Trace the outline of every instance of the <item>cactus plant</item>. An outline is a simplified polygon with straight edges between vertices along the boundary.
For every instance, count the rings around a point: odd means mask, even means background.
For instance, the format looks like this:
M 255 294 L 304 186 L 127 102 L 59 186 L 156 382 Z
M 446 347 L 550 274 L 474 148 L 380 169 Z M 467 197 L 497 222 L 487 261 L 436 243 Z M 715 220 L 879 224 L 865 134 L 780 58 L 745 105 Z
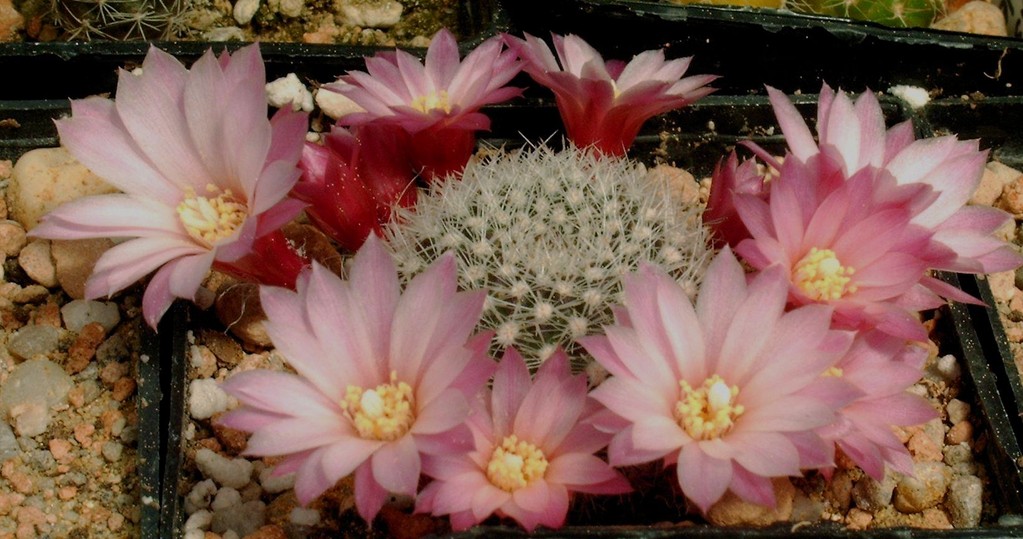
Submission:
M 574 340 L 615 321 L 611 306 L 621 302 L 621 276 L 647 261 L 666 269 L 688 293 L 695 293 L 701 273 L 712 254 L 697 204 L 683 202 L 679 186 L 663 175 L 648 174 L 643 165 L 621 158 L 600 158 L 572 147 L 558 153 L 544 145 L 496 155 L 469 164 L 461 181 L 453 179 L 437 183 L 413 210 L 401 210 L 386 233 L 401 274 L 407 278 L 413 276 L 446 251 L 453 250 L 459 260 L 459 285 L 464 288 L 487 288 L 489 292 L 478 329 L 496 331 L 491 352 L 498 358 L 502 348 L 515 345 L 534 369 L 559 346 L 567 352 L 577 369 L 585 368 L 589 360 Z
M 944 0 L 793 0 L 785 3 L 785 7 L 797 12 L 848 18 L 856 20 L 870 21 L 893 27 L 928 27 L 944 9 Z

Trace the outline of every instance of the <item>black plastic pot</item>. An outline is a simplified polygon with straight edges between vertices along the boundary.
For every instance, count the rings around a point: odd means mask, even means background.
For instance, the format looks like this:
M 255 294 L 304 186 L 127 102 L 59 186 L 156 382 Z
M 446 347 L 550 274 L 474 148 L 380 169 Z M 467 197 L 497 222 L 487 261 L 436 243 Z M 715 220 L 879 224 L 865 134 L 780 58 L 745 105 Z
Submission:
M 134 41 L 51 42 L 24 42 L 0 43 L 0 62 L 9 78 L 18 83 L 0 85 L 0 100 L 28 100 L 80 98 L 95 94 L 112 93 L 116 86 L 118 69 L 140 64 L 150 46 L 156 46 L 189 64 L 208 50 L 233 50 L 248 43 L 240 42 L 166 41 L 149 42 Z M 267 70 L 267 79 L 271 80 L 295 72 L 301 79 L 321 83 L 330 82 L 349 70 L 365 68 L 363 58 L 394 47 L 381 47 L 269 42 L 262 42 L 260 48 Z M 464 54 L 483 41 L 508 29 L 507 16 L 497 0 L 464 0 L 459 3 L 459 44 Z M 424 54 L 426 50 L 410 48 L 410 52 Z
M 919 86 L 952 97 L 979 92 L 989 96 L 1016 95 L 1023 86 L 1023 40 L 920 29 L 892 28 L 870 23 L 765 9 L 670 4 L 665 2 L 624 0 L 521 0 L 505 3 L 514 27 L 546 39 L 550 32 L 578 34 L 607 57 L 626 59 L 643 50 L 666 47 L 671 57 L 695 56 L 690 73 L 711 73 L 723 76 L 715 85 L 731 96 L 761 91 L 766 83 L 791 93 L 798 90 L 812 95 L 820 91 L 821 81 L 858 91 L 866 86 L 879 91 L 898 84 Z
M 1023 536 L 1023 526 L 1010 525 L 1023 520 L 1010 516 L 1022 514 L 1020 460 L 1023 455 L 1014 425 L 1016 410 L 1007 407 L 1005 377 L 997 365 L 1000 360 L 998 344 L 990 338 L 990 322 L 974 309 L 952 304 L 941 317 L 945 339 L 942 352 L 955 354 L 963 369 L 961 399 L 967 400 L 975 412 L 978 432 L 988 439 L 984 454 L 978 457 L 989 470 L 991 501 L 1007 526 L 988 521 L 980 528 L 944 531 L 900 528 L 852 532 L 832 523 L 786 523 L 766 528 L 719 528 L 699 525 L 683 526 L 610 525 L 606 526 L 568 526 L 560 530 L 535 532 L 535 537 L 621 537 L 641 539 L 725 537 L 764 538 L 789 537 L 952 538 Z M 740 140 L 751 138 L 769 150 L 779 151 L 785 146 L 766 98 L 761 97 L 712 96 L 689 108 L 653 120 L 633 148 L 634 157 L 649 163 L 667 161 L 689 169 L 698 176 L 708 174 L 717 161 Z M 178 304 L 159 333 L 168 356 L 161 361 L 170 375 L 168 415 L 170 422 L 164 436 L 167 449 L 162 456 L 164 473 L 160 535 L 170 537 L 180 533 L 184 518 L 180 480 L 184 451 L 181 433 L 188 420 L 186 416 L 185 372 L 187 344 L 184 337 L 190 318 L 208 318 Z M 491 108 L 494 128 L 490 144 L 520 145 L 527 139 L 535 141 L 551 137 L 560 124 L 556 110 L 549 101 L 534 101 Z M 450 537 L 519 537 L 528 535 L 516 528 L 483 526 Z M 891 123 L 911 115 L 898 101 L 883 99 L 883 107 Z M 811 116 L 816 109 L 816 96 L 806 96 L 795 101 L 804 114 Z M 962 276 L 962 285 L 968 292 L 976 293 L 977 280 Z M 960 285 L 960 276 L 946 275 L 950 283 Z M 560 139 L 557 134 L 549 140 L 556 144 Z

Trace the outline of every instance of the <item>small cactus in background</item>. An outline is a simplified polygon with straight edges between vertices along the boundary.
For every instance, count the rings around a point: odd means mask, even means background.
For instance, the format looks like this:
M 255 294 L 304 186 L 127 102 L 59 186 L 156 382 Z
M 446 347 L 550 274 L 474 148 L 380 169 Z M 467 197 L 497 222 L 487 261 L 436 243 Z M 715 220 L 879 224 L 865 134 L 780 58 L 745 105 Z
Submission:
M 589 360 L 575 338 L 601 331 L 601 327 L 614 321 L 612 306 L 622 301 L 621 276 L 637 269 L 641 262 L 651 262 L 668 271 L 690 295 L 696 291 L 701 274 L 711 256 L 708 233 L 700 221 L 701 207 L 682 201 L 681 188 L 663 175 L 648 174 L 643 165 L 620 158 L 600 158 L 572 147 L 560 153 L 543 145 L 488 157 L 468 165 L 462 180 L 439 181 L 414 209 L 400 211 L 386 232 L 400 272 L 406 281 L 448 250 L 454 250 L 459 261 L 459 286 L 468 289 L 488 288 L 489 292 L 478 329 L 495 331 L 491 352 L 498 358 L 503 347 L 517 346 L 533 370 L 559 346 L 567 352 L 577 370 L 586 367 Z
M 169 38 L 177 31 L 182 15 L 186 11 L 188 0 L 51 0 L 51 7 L 56 24 L 65 32 L 64 38 L 68 40 L 88 40 L 97 39 L 118 40 L 139 39 L 144 40 Z
M 785 2 L 785 8 L 797 12 L 848 18 L 856 20 L 869 21 L 893 27 L 928 27 L 945 8 L 944 0 L 790 0 Z

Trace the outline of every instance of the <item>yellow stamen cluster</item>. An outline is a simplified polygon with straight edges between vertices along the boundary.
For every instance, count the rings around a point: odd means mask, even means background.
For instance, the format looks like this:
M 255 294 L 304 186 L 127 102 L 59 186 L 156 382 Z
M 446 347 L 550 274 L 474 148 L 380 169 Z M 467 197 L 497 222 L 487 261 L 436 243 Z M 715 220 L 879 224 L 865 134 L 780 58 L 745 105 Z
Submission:
M 793 267 L 792 278 L 793 282 L 802 292 L 815 301 L 825 301 L 841 299 L 845 294 L 855 292 L 857 287 L 850 283 L 851 277 L 855 272 L 854 268 L 843 266 L 831 249 L 819 249 L 815 247 Z
M 411 102 L 411 107 L 424 113 L 428 113 L 434 110 L 441 110 L 445 113 L 451 113 L 451 107 L 447 90 L 441 90 L 418 97 Z
M 403 436 L 411 427 L 414 422 L 414 395 L 411 387 L 406 382 L 397 382 L 397 373 L 392 370 L 389 383 L 381 384 L 372 389 L 367 390 L 356 386 L 348 386 L 342 404 L 344 412 L 362 438 L 384 441 L 393 441 Z
M 177 212 L 185 229 L 192 238 L 210 247 L 219 240 L 232 235 L 244 222 L 248 214 L 247 206 L 236 197 L 230 189 L 224 190 L 212 184 L 207 184 L 206 189 L 209 196 L 199 196 L 190 188 L 186 189 L 184 198 L 177 207 Z
M 543 452 L 532 444 L 525 441 L 520 441 L 514 434 L 504 438 L 501 444 L 494 450 L 488 463 L 486 471 L 488 480 L 494 485 L 503 490 L 509 492 L 525 487 L 531 482 L 537 479 L 543 478 L 548 466 L 548 462 Z
M 733 428 L 735 420 L 744 413 L 744 407 L 734 403 L 739 391 L 737 386 L 728 386 L 719 375 L 715 374 L 705 380 L 699 388 L 695 389 L 685 380 L 680 380 L 680 397 L 675 407 L 674 416 L 679 425 L 695 440 L 708 440 L 717 438 L 727 433 Z

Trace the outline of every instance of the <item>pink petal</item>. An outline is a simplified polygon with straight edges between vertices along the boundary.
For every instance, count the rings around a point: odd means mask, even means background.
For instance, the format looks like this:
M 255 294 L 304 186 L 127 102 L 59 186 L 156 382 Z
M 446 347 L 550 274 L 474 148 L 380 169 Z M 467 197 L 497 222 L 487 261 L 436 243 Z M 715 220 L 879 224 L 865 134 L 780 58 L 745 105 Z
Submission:
M 123 124 L 111 100 L 93 97 L 71 102 L 72 118 L 56 120 L 56 125 L 62 144 L 83 164 L 112 185 L 125 192 L 153 197 L 169 205 L 176 205 L 181 198 L 181 189 L 176 183 L 166 178 L 144 155 Z
M 328 399 L 316 389 L 309 379 L 288 373 L 263 370 L 252 370 L 234 374 L 219 385 L 223 390 L 246 405 L 260 410 L 293 417 L 316 416 L 327 418 L 341 416 L 338 404 Z
M 523 358 L 515 348 L 507 348 L 494 376 L 492 396 L 491 396 L 494 431 L 502 435 L 513 433 L 512 425 L 521 404 L 531 386 L 531 379 Z
M 367 462 L 375 452 L 386 443 L 357 437 L 347 437 L 326 447 L 322 454 L 322 470 L 327 479 L 333 483 L 353 473 L 356 468 Z
M 356 506 L 359 514 L 368 524 L 372 522 L 390 495 L 374 478 L 373 468 L 369 462 L 355 469 L 355 486 Z
M 693 501 L 704 513 L 723 496 L 732 480 L 732 465 L 730 461 L 712 458 L 703 453 L 696 444 L 689 444 L 683 448 L 679 455 L 677 466 L 677 477 L 680 485 L 687 497 Z
M 342 442 L 352 436 L 346 432 L 350 430 L 340 422 L 345 420 L 340 417 L 318 416 L 307 416 L 282 419 L 251 434 L 244 454 L 258 456 L 274 456 L 290 454 Z
M 629 490 L 628 482 L 605 462 L 592 454 L 568 453 L 551 460 L 545 475 L 545 481 L 561 484 L 574 491 L 598 494 L 618 494 Z
M 768 85 L 766 88 L 777 119 L 782 130 L 789 148 L 797 159 L 804 161 L 818 152 L 817 144 L 801 115 L 784 93 Z
M 733 468 L 732 480 L 729 486 L 730 490 L 744 500 L 753 503 L 768 507 L 774 507 L 776 503 L 773 484 L 769 478 L 762 477 L 746 470 L 736 463 Z
M 334 484 L 321 470 L 324 448 L 309 453 L 304 459 L 297 461 L 298 467 L 296 473 L 294 490 L 299 503 L 304 506 L 308 504 Z
M 411 431 L 416 434 L 437 434 L 447 431 L 464 422 L 469 412 L 469 406 L 464 394 L 457 390 L 452 389 L 444 392 L 419 409 L 416 419 Z
M 417 490 L 421 467 L 420 457 L 413 436 L 406 435 L 398 440 L 388 443 L 377 449 L 372 458 L 373 477 L 380 486 L 387 491 L 401 494 L 414 495 Z

